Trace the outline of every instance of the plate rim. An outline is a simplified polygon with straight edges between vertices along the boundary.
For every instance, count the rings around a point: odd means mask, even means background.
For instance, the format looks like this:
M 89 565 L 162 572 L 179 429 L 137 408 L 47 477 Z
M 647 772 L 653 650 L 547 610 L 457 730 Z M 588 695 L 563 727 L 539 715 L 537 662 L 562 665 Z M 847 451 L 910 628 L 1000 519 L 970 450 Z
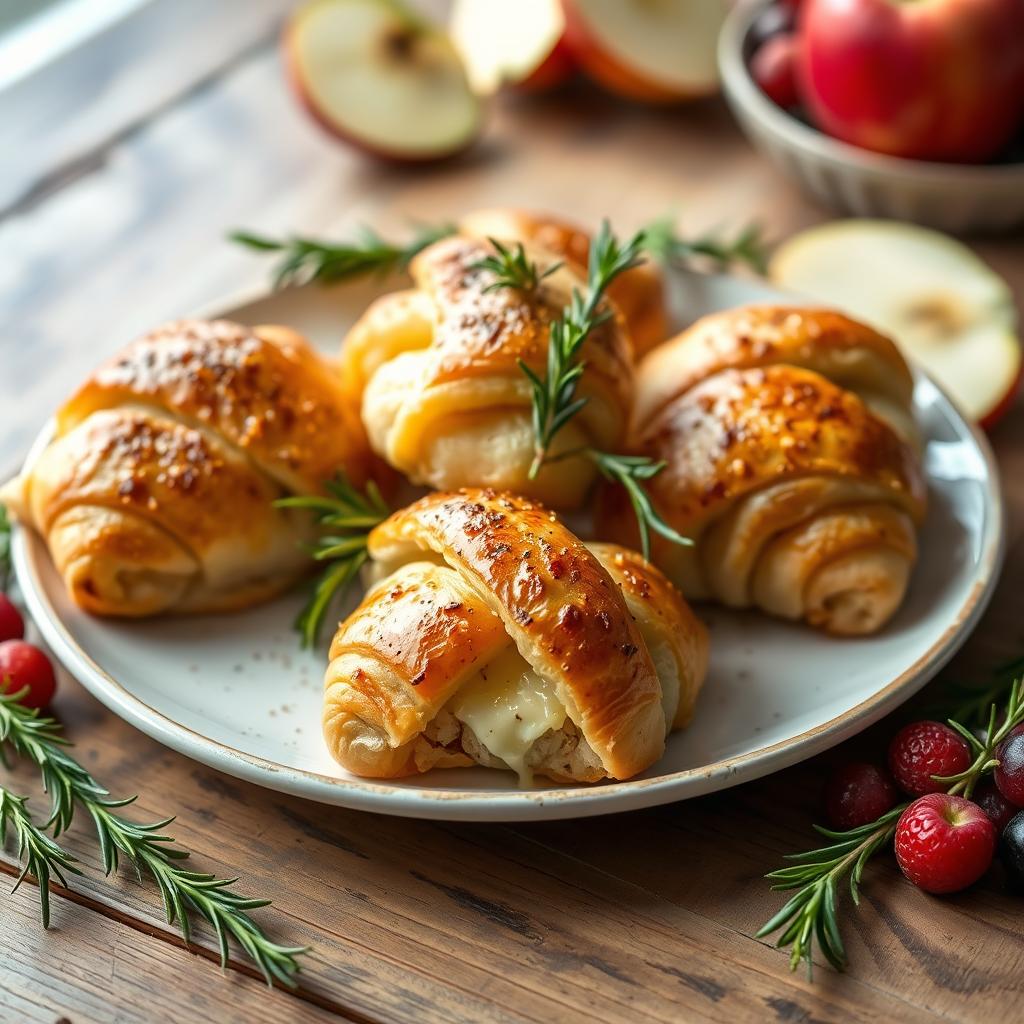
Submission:
M 150 737 L 193 760 L 260 786 L 322 803 L 398 816 L 439 820 L 519 821 L 593 816 L 632 810 L 699 796 L 756 779 L 818 754 L 873 723 L 922 688 L 946 663 L 967 638 L 991 599 L 1005 554 L 1005 510 L 998 467 L 992 447 L 979 427 L 966 419 L 939 384 L 919 371 L 914 371 L 934 388 L 945 407 L 944 414 L 973 442 L 985 465 L 986 525 L 978 567 L 965 600 L 936 641 L 894 679 L 850 709 L 800 733 L 752 751 L 704 765 L 650 778 L 610 782 L 594 786 L 493 792 L 402 787 L 366 779 L 343 779 L 269 760 L 204 736 L 144 702 L 91 658 L 58 615 L 41 584 L 36 561 L 46 555 L 43 540 L 15 522 L 11 548 L 15 577 L 37 629 L 66 670 L 106 707 Z M 270 293 L 264 288 L 237 295 L 216 305 L 220 312 L 259 301 Z M 37 435 L 23 464 L 29 465 L 52 437 L 52 418 Z

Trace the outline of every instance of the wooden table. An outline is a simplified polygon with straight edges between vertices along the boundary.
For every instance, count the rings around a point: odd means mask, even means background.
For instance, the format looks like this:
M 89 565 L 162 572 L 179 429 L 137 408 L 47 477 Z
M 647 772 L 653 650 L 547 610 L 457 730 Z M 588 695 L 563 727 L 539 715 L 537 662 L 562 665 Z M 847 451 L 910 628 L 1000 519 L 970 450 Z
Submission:
M 326 808 L 259 789 L 188 761 L 122 723 L 67 678 L 54 705 L 86 766 L 120 792 L 139 791 L 138 816 L 179 815 L 172 830 L 202 868 L 242 877 L 241 889 L 273 898 L 276 909 L 257 913 L 277 939 L 313 946 L 298 993 L 269 992 L 250 967 L 234 959 L 222 974 L 205 927 L 189 950 L 164 922 L 156 893 L 124 871 L 105 881 L 85 825 L 76 826 L 67 842 L 89 873 L 54 897 L 52 929 L 41 931 L 32 887 L 0 901 L 0 1019 L 23 1021 L 291 1020 L 418 1021 L 901 1021 L 1014 1019 L 1024 987 L 1021 904 L 987 880 L 967 894 L 935 900 L 905 884 L 890 858 L 880 857 L 868 870 L 862 908 L 845 915 L 850 971 L 790 974 L 785 956 L 751 935 L 780 902 L 761 878 L 787 852 L 808 846 L 826 766 L 860 748 L 877 754 L 893 726 L 890 720 L 832 755 L 713 797 L 612 818 L 523 826 L 432 824 Z M 228 228 L 343 232 L 364 221 L 388 229 L 410 218 L 435 220 L 487 202 L 547 207 L 591 221 L 610 213 L 623 230 L 675 207 L 690 230 L 760 218 L 775 237 L 825 218 L 746 145 L 718 101 L 676 111 L 638 110 L 583 88 L 548 100 L 498 102 L 484 143 L 461 160 L 420 172 L 373 165 L 319 135 L 287 93 L 272 36 L 232 53 L 201 83 L 54 167 L 0 218 L 0 303 L 5 320 L 0 377 L 0 474 L 12 469 L 47 414 L 95 361 L 150 326 L 264 279 L 267 266 L 223 241 Z M 1024 408 L 1020 403 L 994 433 L 1010 504 L 1010 557 L 1000 592 L 952 671 L 978 679 L 1000 658 L 1024 651 L 1019 581 L 1024 570 Z M 1024 243 L 1001 239 L 977 247 L 1024 297 Z M 18 768 L 14 788 L 35 793 L 32 775 Z M 9 848 L 0 870 L 16 872 Z

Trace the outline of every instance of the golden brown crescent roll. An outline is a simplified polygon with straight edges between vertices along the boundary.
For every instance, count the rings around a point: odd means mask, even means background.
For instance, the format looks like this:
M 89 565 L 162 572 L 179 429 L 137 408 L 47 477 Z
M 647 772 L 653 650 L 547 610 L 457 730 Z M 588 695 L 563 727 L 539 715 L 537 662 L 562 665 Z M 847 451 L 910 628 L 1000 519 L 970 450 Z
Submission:
M 539 214 L 511 208 L 493 208 L 475 211 L 463 217 L 458 226 L 463 233 L 483 238 L 518 241 L 543 248 L 570 262 L 576 270 L 585 276 L 587 269 L 591 236 L 580 227 L 547 214 Z M 608 294 L 623 316 L 637 356 L 642 355 L 665 340 L 669 331 L 663 276 L 657 264 L 648 261 L 621 274 L 609 287 Z
M 312 534 L 307 514 L 273 508 L 272 501 L 290 493 L 316 493 L 340 469 L 359 485 L 366 480 L 370 455 L 357 413 L 335 374 L 297 333 L 283 327 L 246 328 L 226 321 L 179 321 L 148 333 L 97 370 L 57 414 L 54 439 L 22 476 L 5 487 L 1 497 L 17 518 L 42 534 L 75 602 L 92 613 L 135 617 L 168 611 L 203 611 L 241 608 L 273 595 L 294 581 L 310 564 L 297 543 Z
M 638 372 L 635 422 L 647 424 L 664 405 L 719 370 L 783 364 L 814 370 L 846 390 L 854 391 L 876 415 L 888 422 L 902 437 L 916 445 L 920 437 L 911 413 L 914 383 L 909 367 L 893 342 L 873 329 L 836 311 L 785 306 L 748 306 L 706 316 L 650 354 Z
M 519 497 L 476 489 L 429 496 L 390 517 L 370 534 L 369 551 L 380 580 L 334 635 L 325 682 L 324 733 L 330 752 L 343 767 L 357 775 L 388 778 L 424 772 L 433 767 L 489 766 L 516 770 L 524 781 L 536 773 L 558 781 L 594 782 L 604 778 L 625 779 L 649 767 L 661 755 L 668 730 L 688 722 L 707 667 L 707 633 L 662 573 L 633 552 L 611 545 L 586 546 L 546 509 Z
M 341 354 L 346 385 L 360 398 L 363 419 L 373 450 L 415 482 L 444 490 L 464 486 L 488 486 L 526 494 L 563 508 L 578 506 L 597 473 L 589 460 L 576 458 L 545 466 L 534 481 L 527 477 L 534 450 L 531 389 L 519 361 L 542 375 L 545 371 L 551 321 L 560 317 L 574 287 L 584 283 L 566 264 L 544 279 L 533 293 L 505 287 L 490 289 L 496 275 L 476 265 L 494 251 L 488 241 L 453 236 L 436 243 L 419 254 L 410 266 L 417 289 L 387 295 L 373 303 L 347 337 Z M 611 317 L 592 331 L 581 350 L 586 366 L 577 392 L 589 402 L 557 436 L 551 454 L 587 445 L 613 451 L 625 439 L 633 394 L 633 372 L 629 343 L 618 317 Z M 556 261 L 545 250 L 528 251 L 542 270 Z
M 914 448 L 856 394 L 804 366 L 811 365 L 872 395 L 898 396 L 906 390 L 905 367 L 878 337 L 848 320 L 853 338 L 846 345 L 837 332 L 845 319 L 830 313 L 790 311 L 790 335 L 757 346 L 756 324 L 788 322 L 780 310 L 743 310 L 706 321 L 645 360 L 639 371 L 643 416 L 635 423 L 634 449 L 667 464 L 647 487 L 658 510 L 675 529 L 697 541 L 690 549 L 654 540 L 653 557 L 690 599 L 715 599 L 733 607 L 755 607 L 839 634 L 865 634 L 880 628 L 901 604 L 916 556 L 916 529 L 925 514 L 925 483 Z M 598 519 L 601 534 L 629 542 L 632 518 L 623 495 L 610 487 L 603 493 Z M 730 321 L 741 337 L 730 344 L 726 337 Z M 822 353 L 813 352 L 815 336 L 822 338 Z

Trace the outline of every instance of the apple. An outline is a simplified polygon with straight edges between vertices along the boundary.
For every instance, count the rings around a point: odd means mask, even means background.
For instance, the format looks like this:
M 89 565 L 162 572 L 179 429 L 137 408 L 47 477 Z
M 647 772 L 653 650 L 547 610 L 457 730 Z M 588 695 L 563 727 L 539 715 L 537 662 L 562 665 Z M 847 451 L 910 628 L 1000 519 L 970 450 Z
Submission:
M 482 104 L 470 87 L 459 56 L 446 34 L 393 0 L 313 0 L 296 10 L 285 29 L 284 50 L 290 77 L 303 103 L 329 132 L 374 155 L 399 161 L 425 161 L 447 157 L 467 147 L 479 135 L 482 119 Z
M 729 8 L 725 0 L 562 0 L 566 19 L 566 39 L 575 59 L 589 76 L 611 92 L 631 99 L 659 103 L 670 103 L 713 94 L 719 89 L 716 54 L 717 38 Z
M 750 72 L 755 82 L 768 98 L 781 108 L 786 109 L 796 106 L 798 99 L 795 75 L 797 56 L 797 37 L 792 33 L 781 32 L 768 39 L 755 51 L 750 63 Z
M 1012 406 L 1022 374 L 1022 349 L 1015 333 L 1015 316 L 1012 296 L 1006 283 L 963 244 L 935 231 L 891 221 L 845 220 L 810 229 L 787 240 L 773 255 L 769 269 L 770 278 L 782 287 L 840 308 L 891 335 L 911 361 L 919 365 L 947 391 L 962 411 L 988 429 Z
M 863 148 L 906 158 L 954 162 L 982 162 L 996 155 L 1012 136 L 1024 112 L 1024 2 L 1020 0 L 804 0 L 799 17 L 800 51 L 798 81 L 802 99 L 816 125 L 829 134 Z
M 454 0 L 448 26 L 453 40 L 463 59 L 471 85 L 480 93 L 488 96 L 506 85 L 524 91 L 543 91 L 564 83 L 576 69 L 565 38 L 565 21 L 560 0 L 477 0 Z

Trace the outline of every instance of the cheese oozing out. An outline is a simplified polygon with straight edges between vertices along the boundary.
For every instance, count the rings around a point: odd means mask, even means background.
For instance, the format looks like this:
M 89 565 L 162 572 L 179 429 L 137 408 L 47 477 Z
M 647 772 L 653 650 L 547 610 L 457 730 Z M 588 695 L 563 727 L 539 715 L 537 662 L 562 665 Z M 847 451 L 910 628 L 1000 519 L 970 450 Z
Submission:
M 474 679 L 468 681 L 448 704 L 448 708 L 456 718 L 468 727 L 486 750 L 518 774 L 522 785 L 532 782 L 532 772 L 527 763 L 527 754 L 534 742 L 550 730 L 560 729 L 566 718 L 566 711 L 551 685 L 536 673 L 511 644 L 507 649 L 480 670 Z

